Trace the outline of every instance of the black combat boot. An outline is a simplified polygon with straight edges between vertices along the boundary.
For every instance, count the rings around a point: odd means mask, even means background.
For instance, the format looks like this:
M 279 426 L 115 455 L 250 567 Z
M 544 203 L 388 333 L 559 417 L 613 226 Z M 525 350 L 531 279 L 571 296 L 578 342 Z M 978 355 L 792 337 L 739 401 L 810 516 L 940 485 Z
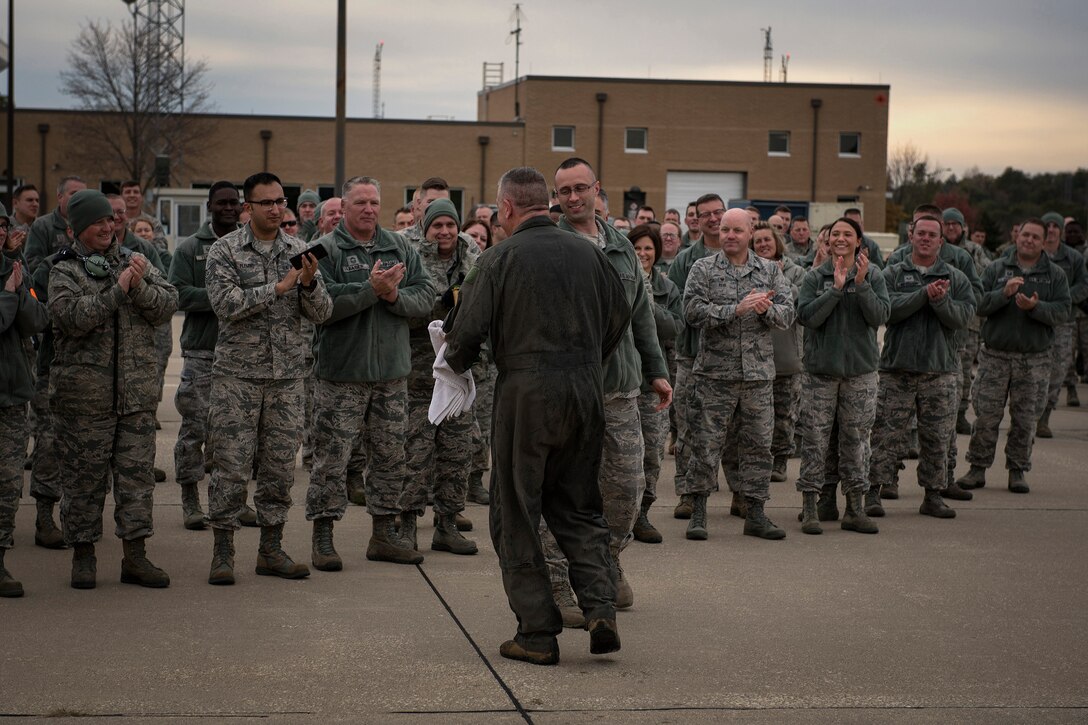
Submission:
M 184 523 L 184 527 L 189 530 L 203 530 L 206 526 L 206 522 L 204 513 L 201 509 L 197 484 L 183 484 L 181 488 Z
M 777 540 L 784 539 L 786 535 L 785 531 L 774 525 L 764 513 L 764 502 L 754 498 L 746 497 L 746 515 L 742 534 L 770 540 Z
M 24 596 L 24 591 L 21 583 L 12 576 L 5 567 L 4 558 L 6 549 L 0 548 L 0 598 L 16 598 Z
M 940 518 L 955 518 L 956 512 L 945 504 L 942 499 L 940 491 L 927 489 L 925 492 L 924 499 L 919 509 L 919 514 Z
M 166 572 L 152 564 L 146 557 L 145 538 L 122 541 L 124 554 L 121 569 L 121 582 L 152 588 L 164 588 L 169 586 L 170 580 Z
M 401 564 L 418 564 L 423 562 L 424 557 L 417 551 L 405 546 L 403 541 L 397 534 L 395 527 L 396 514 L 387 514 L 383 515 L 372 515 L 373 523 L 373 529 L 366 553 L 367 560 L 378 561 L 384 561 Z M 414 518 L 414 513 L 409 512 Z
M 214 528 L 213 533 L 213 554 L 208 581 L 211 585 L 231 585 L 235 584 L 234 569 L 234 557 L 235 551 L 233 542 L 234 534 L 233 529 L 224 529 Z
M 837 503 L 837 483 L 829 483 L 822 486 L 818 499 L 817 506 L 817 513 L 819 521 L 837 521 L 840 514 Z
M 674 510 L 674 518 L 679 519 L 691 519 L 693 511 L 694 494 L 682 494 L 678 503 Z
M 590 635 L 590 654 L 606 654 L 621 650 L 621 644 L 615 619 L 596 618 L 589 621 L 587 625 Z
M 1047 402 L 1047 404 L 1042 415 L 1038 421 L 1036 429 L 1036 437 L 1041 438 L 1053 438 L 1053 434 L 1049 424 L 1049 418 L 1054 406 Z
M 972 424 L 966 419 L 966 409 L 961 409 L 958 413 L 956 424 L 956 433 L 959 435 L 971 435 L 973 432 Z
M 819 524 L 819 519 L 817 513 L 817 492 L 811 491 L 806 491 L 802 493 L 803 499 L 802 511 L 800 515 L 801 525 L 802 532 L 806 534 L 822 534 L 822 528 Z
M 312 563 L 315 569 L 328 572 L 341 571 L 343 567 L 342 560 L 333 545 L 333 538 L 334 518 L 318 518 L 313 520 L 312 543 Z
M 255 574 L 266 576 L 275 576 L 287 579 L 298 579 L 308 577 L 310 573 L 309 568 L 303 564 L 296 564 L 282 549 L 282 538 L 283 524 L 268 526 L 262 526 Z
M 863 493 L 859 491 L 852 491 L 846 495 L 846 510 L 841 522 L 841 529 L 869 534 L 876 534 L 879 530 L 877 525 L 866 514 L 864 508 Z
M 870 484 L 864 495 L 864 505 L 865 513 L 871 517 L 881 517 L 885 516 L 885 510 L 882 508 L 880 487 Z
M 960 488 L 966 490 L 981 488 L 985 486 L 985 478 L 986 468 L 982 466 L 971 465 L 969 472 L 955 481 Z
M 445 551 L 460 555 L 474 555 L 479 551 L 476 543 L 466 538 L 461 534 L 456 525 L 456 516 L 452 514 L 438 516 L 438 522 L 432 538 L 431 549 L 437 551 Z
M 692 540 L 706 540 L 708 537 L 707 524 L 707 500 L 708 496 L 705 494 L 693 494 L 692 512 L 686 532 L 686 538 Z
M 96 565 L 95 548 L 93 543 L 76 543 L 73 548 L 73 558 L 71 578 L 71 587 L 79 589 L 94 589 L 96 585 Z
M 54 501 L 42 499 L 36 499 L 37 516 L 35 526 L 35 545 L 49 549 L 61 549 L 66 548 L 62 533 L 55 524 L 53 517 Z

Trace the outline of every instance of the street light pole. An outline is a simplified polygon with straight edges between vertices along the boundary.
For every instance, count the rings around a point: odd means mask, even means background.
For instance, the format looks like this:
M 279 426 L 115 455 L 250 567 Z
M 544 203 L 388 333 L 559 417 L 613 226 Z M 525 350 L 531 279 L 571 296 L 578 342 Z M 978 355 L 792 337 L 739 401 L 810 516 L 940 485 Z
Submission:
M 335 147 L 335 193 L 340 194 L 345 178 L 345 103 L 346 81 L 346 0 L 338 0 L 337 51 Z

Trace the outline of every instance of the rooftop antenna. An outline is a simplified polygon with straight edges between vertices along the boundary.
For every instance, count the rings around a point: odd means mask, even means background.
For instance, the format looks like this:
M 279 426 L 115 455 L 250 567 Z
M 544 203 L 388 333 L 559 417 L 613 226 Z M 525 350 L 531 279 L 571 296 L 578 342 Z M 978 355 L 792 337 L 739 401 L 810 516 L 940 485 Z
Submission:
M 379 41 L 376 47 L 373 64 L 373 107 L 372 112 L 375 119 L 383 118 L 384 114 L 384 105 L 381 101 L 380 79 L 381 75 L 381 59 L 384 41 Z
M 773 47 L 771 37 L 772 28 L 769 26 L 761 29 L 765 36 L 763 77 L 763 81 L 768 83 L 773 81 Z
M 781 55 L 780 82 L 785 83 L 787 82 L 788 67 L 790 59 L 790 54 Z
M 520 3 L 516 3 L 513 11 L 511 15 L 511 21 L 515 23 L 515 29 L 510 32 L 506 42 L 509 44 L 511 36 L 514 38 L 515 50 L 515 85 L 514 83 L 515 94 L 514 115 L 516 120 L 521 119 L 519 90 L 520 82 L 520 56 L 521 34 L 522 30 L 521 25 L 522 18 L 528 19 L 520 9 Z

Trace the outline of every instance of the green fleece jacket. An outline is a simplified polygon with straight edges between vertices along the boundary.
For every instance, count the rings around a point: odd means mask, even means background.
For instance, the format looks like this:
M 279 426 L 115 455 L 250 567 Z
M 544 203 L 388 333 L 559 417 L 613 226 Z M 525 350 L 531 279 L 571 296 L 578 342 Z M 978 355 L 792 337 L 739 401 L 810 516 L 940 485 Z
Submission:
M 406 377 L 411 369 L 408 320 L 429 314 L 434 304 L 436 289 L 418 254 L 402 236 L 378 227 L 371 242 L 361 243 L 353 239 L 342 220 L 332 232 L 316 240 L 328 249 L 329 255 L 320 261 L 320 269 L 333 302 L 332 315 L 317 330 L 315 374 L 317 378 L 337 382 L 378 382 Z M 376 295 L 369 280 L 372 267 L 380 259 L 383 270 L 402 262 L 406 268 L 395 303 L 386 302 Z
M 880 360 L 880 370 L 911 372 L 958 372 L 961 366 L 957 343 L 959 331 L 966 328 L 975 315 L 976 306 L 974 290 L 964 274 L 939 258 L 927 271 L 918 270 L 909 257 L 905 261 L 891 264 L 882 271 L 891 303 L 891 312 L 887 323 Z M 949 292 L 937 301 L 930 301 L 926 288 L 931 282 L 945 280 L 950 282 Z
M 184 239 L 178 244 L 172 257 L 168 280 L 177 289 L 179 297 L 178 309 L 185 313 L 180 342 L 183 356 L 210 357 L 214 351 L 218 335 L 218 320 L 211 306 L 206 286 L 206 262 L 208 251 L 218 238 L 211 226 L 211 221 L 206 221 L 193 235 Z
M 0 255 L 0 408 L 25 405 L 35 395 L 34 378 L 24 345 L 23 340 L 45 329 L 49 321 L 46 307 L 31 292 L 31 279 L 21 255 L 13 257 L 5 253 Z M 23 283 L 12 292 L 5 291 L 4 287 L 14 270 L 14 262 L 20 262 L 23 266 Z
M 978 310 L 979 315 L 986 317 L 982 327 L 982 338 L 987 348 L 1003 352 L 1035 353 L 1047 351 L 1053 342 L 1054 328 L 1069 319 L 1071 300 L 1067 275 L 1043 252 L 1034 267 L 1025 270 L 1018 262 L 1016 247 L 1011 247 L 987 267 L 982 276 L 983 295 Z M 1014 277 L 1023 277 L 1025 281 L 1019 291 L 1029 297 L 1037 293 L 1040 301 L 1032 310 L 1023 310 L 1015 302 L 1015 295 L 1007 297 L 1004 292 L 1005 282 Z
M 833 257 L 808 272 L 802 282 L 797 308 L 798 320 L 806 329 L 804 337 L 804 368 L 808 373 L 839 377 L 850 377 L 876 371 L 878 363 L 877 329 L 889 319 L 890 302 L 882 272 L 871 264 L 861 285 L 855 285 L 856 268 L 851 267 L 846 284 L 841 290 L 834 288 Z
M 604 393 L 625 393 L 640 389 L 644 380 L 669 379 L 668 371 L 658 340 L 651 299 L 646 291 L 641 268 L 630 241 L 611 225 L 603 224 L 598 218 L 597 229 L 606 235 L 604 253 L 619 276 L 631 308 L 631 322 L 619 345 L 604 362 Z M 558 223 L 560 229 L 579 234 L 563 216 Z

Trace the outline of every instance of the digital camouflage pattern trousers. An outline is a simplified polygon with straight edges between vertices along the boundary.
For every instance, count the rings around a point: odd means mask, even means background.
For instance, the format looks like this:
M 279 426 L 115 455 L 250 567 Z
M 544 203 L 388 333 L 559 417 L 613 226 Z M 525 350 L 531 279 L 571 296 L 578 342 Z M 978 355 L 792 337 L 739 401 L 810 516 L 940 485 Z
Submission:
M 1060 324 L 1054 328 L 1054 339 L 1049 354 L 1049 374 L 1046 401 L 1051 407 L 1057 407 L 1060 392 L 1067 379 L 1068 372 L 1073 362 L 1074 351 L 1073 346 L 1076 327 L 1076 321 Z
M 801 374 L 779 376 L 775 378 L 773 385 L 774 422 L 771 449 L 772 456 L 789 456 L 794 448 L 794 436 L 801 394 Z
M 638 401 L 644 447 L 643 467 L 645 478 L 645 486 L 640 505 L 647 506 L 657 499 L 656 490 L 660 474 L 664 447 L 669 431 L 669 409 L 658 411 L 656 409 L 660 401 L 656 391 L 641 392 Z
M 55 448 L 55 421 L 50 407 L 49 386 L 49 378 L 46 374 L 38 376 L 35 382 L 35 393 L 31 403 L 34 420 L 33 434 L 34 438 L 30 492 L 31 496 L 41 501 L 56 502 L 61 499 L 61 487 L 60 464 Z
M 256 469 L 256 488 L 253 500 L 259 526 L 265 527 L 286 523 L 291 503 L 290 490 L 293 484 L 295 459 L 298 450 L 304 411 L 302 379 L 250 379 L 224 375 L 214 375 L 211 387 L 212 408 L 209 427 L 213 448 L 213 469 L 209 491 L 209 522 L 216 529 L 236 529 L 240 527 L 239 517 L 244 510 L 248 480 Z
M 818 492 L 830 476 L 827 458 L 838 453 L 838 476 L 843 492 L 864 491 L 868 488 L 869 450 L 869 436 L 875 420 L 878 373 L 874 372 L 848 377 L 839 377 L 814 374 L 806 371 L 803 375 L 800 423 L 802 430 L 801 469 L 796 485 L 800 492 Z M 833 430 L 837 430 L 837 451 L 830 451 Z
M 205 476 L 205 462 L 212 460 L 211 449 L 208 440 L 208 419 L 211 388 L 213 359 L 209 357 L 183 356 L 182 369 L 178 387 L 175 394 L 175 406 L 181 418 L 177 440 L 174 447 L 175 478 L 180 485 L 198 484 Z
M 60 460 L 63 493 L 60 512 L 64 539 L 69 544 L 98 542 L 102 536 L 102 518 L 106 496 L 112 484 L 115 507 L 116 536 L 127 541 L 153 535 L 153 509 L 155 438 L 154 416 L 150 410 L 120 416 L 110 413 L 103 415 L 80 415 L 54 409 L 54 416 L 65 421 L 66 433 L 56 438 L 56 451 Z
M 1031 467 L 1031 456 L 1037 422 L 1046 404 L 1051 356 L 1049 351 L 1037 353 L 1013 353 L 990 350 L 983 345 L 973 400 L 976 419 L 966 458 L 969 464 L 986 468 L 993 464 L 996 452 L 999 428 L 1007 402 L 1010 415 L 1010 423 L 1005 447 L 1006 469 L 1028 471 Z
M 895 482 L 900 456 L 901 443 L 913 415 L 917 416 L 920 449 L 917 470 L 918 484 L 928 490 L 942 490 L 947 486 L 949 441 L 954 434 L 960 372 L 921 373 L 897 371 L 880 371 L 879 376 L 876 419 L 872 430 L 869 475 L 871 485 L 878 487 Z
M 440 515 L 450 515 L 464 510 L 469 476 L 477 446 L 474 432 L 477 428 L 473 410 L 451 417 L 436 426 L 427 419 L 434 387 L 432 378 L 428 387 L 408 387 L 408 414 L 405 442 L 405 478 L 399 508 L 421 515 L 427 505 L 428 494 L 433 494 L 433 510 Z
M 400 514 L 400 502 L 405 481 L 405 433 L 407 425 L 407 400 L 406 377 L 392 380 L 368 383 L 343 383 L 317 379 L 315 387 L 314 452 L 306 503 L 306 520 L 322 518 L 342 519 L 347 505 L 347 486 L 350 475 L 353 485 L 363 485 L 368 512 L 373 515 Z M 361 466 L 368 464 L 369 468 L 363 482 Z
M 22 492 L 23 474 L 23 466 L 28 438 L 27 404 L 0 407 L 0 549 L 12 549 L 15 518 Z

